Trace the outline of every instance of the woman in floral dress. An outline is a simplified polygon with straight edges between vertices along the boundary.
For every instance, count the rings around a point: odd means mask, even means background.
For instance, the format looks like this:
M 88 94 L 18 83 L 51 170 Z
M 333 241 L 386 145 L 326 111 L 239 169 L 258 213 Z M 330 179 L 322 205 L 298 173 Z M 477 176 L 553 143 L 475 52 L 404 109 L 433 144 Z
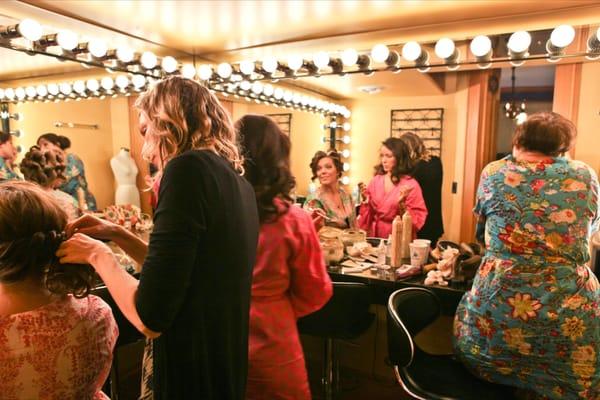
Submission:
M 600 399 L 600 288 L 597 279 L 589 267 L 588 241 L 592 231 L 598 228 L 598 180 L 594 171 L 582 162 L 569 160 L 560 156 L 569 150 L 576 134 L 574 124 L 554 112 L 531 115 L 515 132 L 513 154 L 488 165 L 482 173 L 475 210 L 479 217 L 477 232 L 478 239 L 486 242 L 486 253 L 471 290 L 465 294 L 457 310 L 455 321 L 455 350 L 467 367 L 483 379 L 528 390 L 541 397 L 553 399 Z
M 0 182 L 6 180 L 10 180 L 21 179 L 17 173 L 13 169 L 12 165 L 15 160 L 17 155 L 17 151 L 13 143 L 12 139 L 12 135 L 9 133 L 0 132 Z

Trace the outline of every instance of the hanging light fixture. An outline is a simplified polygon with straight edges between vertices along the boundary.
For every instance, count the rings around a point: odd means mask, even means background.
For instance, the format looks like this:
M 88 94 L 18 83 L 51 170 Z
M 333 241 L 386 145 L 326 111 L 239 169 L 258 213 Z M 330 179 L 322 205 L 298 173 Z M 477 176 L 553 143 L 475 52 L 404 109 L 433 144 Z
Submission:
M 524 119 L 522 114 L 525 114 L 526 105 L 524 100 L 519 103 L 516 100 L 516 94 L 515 87 L 516 79 L 515 75 L 516 67 L 512 66 L 511 85 L 511 96 L 510 100 L 506 102 L 505 107 L 505 116 L 511 119 L 515 119 L 519 118 L 520 120 Z

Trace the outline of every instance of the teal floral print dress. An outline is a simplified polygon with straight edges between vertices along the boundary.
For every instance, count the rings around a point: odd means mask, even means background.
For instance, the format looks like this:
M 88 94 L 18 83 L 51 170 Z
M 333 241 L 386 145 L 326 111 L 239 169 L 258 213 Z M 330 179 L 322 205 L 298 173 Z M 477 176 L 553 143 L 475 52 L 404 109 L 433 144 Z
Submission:
M 5 158 L 0 157 L 0 183 L 1 181 L 10 180 L 20 180 L 21 178 L 13 169 L 9 167 L 9 166 L 4 159 Z
M 486 253 L 470 291 L 465 294 L 457 310 L 454 323 L 454 345 L 456 354 L 472 372 L 486 380 L 531 391 L 544 399 L 600 399 L 600 286 L 596 277 L 589 268 L 588 240 L 592 230 L 598 229 L 598 179 L 593 170 L 583 163 L 559 157 L 540 162 L 522 162 L 508 156 L 504 159 L 489 164 L 482 173 L 475 210 L 479 217 L 477 230 L 478 240 L 485 240 Z
M 90 211 L 96 211 L 97 209 L 96 200 L 93 194 L 89 190 L 87 180 L 86 181 L 84 166 L 82 160 L 74 154 L 68 154 L 66 158 L 66 167 L 64 175 L 65 175 L 66 179 L 65 183 L 59 187 L 59 189 L 71 195 L 76 200 L 78 200 L 78 196 L 77 192 L 78 188 L 82 188 L 85 196 L 87 207 Z
M 356 228 L 356 210 L 351 195 L 341 188 L 339 188 L 339 193 L 343 209 L 336 210 L 323 196 L 320 187 L 313 194 L 309 194 L 303 206 L 305 210 L 319 209 L 323 210 L 327 218 L 324 221 L 326 226 L 336 227 L 341 229 Z

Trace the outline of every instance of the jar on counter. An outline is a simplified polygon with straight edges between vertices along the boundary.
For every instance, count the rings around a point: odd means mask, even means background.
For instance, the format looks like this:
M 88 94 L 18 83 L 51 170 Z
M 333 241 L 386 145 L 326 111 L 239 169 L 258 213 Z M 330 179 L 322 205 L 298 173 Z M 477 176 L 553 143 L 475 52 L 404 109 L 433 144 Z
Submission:
M 333 265 L 339 263 L 343 259 L 344 255 L 344 246 L 342 241 L 338 238 L 321 238 L 320 243 L 324 258 L 327 265 Z

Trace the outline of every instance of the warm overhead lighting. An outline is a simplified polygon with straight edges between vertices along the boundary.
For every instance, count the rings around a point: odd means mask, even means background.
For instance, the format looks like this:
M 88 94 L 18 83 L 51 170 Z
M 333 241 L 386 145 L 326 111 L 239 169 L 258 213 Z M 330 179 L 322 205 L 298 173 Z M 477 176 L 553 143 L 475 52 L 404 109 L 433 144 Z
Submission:
M 35 87 L 31 86 L 29 86 L 25 88 L 25 90 L 27 97 L 32 98 L 36 97 L 37 95 L 37 93 Z
M 457 49 L 453 40 L 449 38 L 442 38 L 436 43 L 435 48 L 435 53 L 437 57 L 443 60 L 447 64 L 449 69 L 453 70 L 458 68 L 459 50 Z
M 399 54 L 395 51 L 390 51 L 387 45 L 382 44 L 378 44 L 371 49 L 371 55 L 372 59 L 376 62 L 383 63 L 387 64 L 388 66 L 397 67 L 399 60 Z
M 264 84 L 263 93 L 267 96 L 273 96 L 274 94 L 274 90 L 275 90 L 272 85 L 268 84 L 266 84 L 265 86 Z
M 112 90 L 112 89 L 114 86 L 114 82 L 112 78 L 110 77 L 103 77 L 100 82 L 100 86 L 104 89 L 108 91 Z
M 48 93 L 53 96 L 54 96 L 58 95 L 60 91 L 58 85 L 54 83 L 51 83 L 47 85 L 47 87 Z
M 575 35 L 575 31 L 573 27 L 569 25 L 560 25 L 553 30 L 551 34 L 550 38 L 546 43 L 546 49 L 549 56 L 548 61 L 553 62 L 557 62 L 560 60 L 560 56 L 564 54 L 564 49 L 572 43 L 574 39 Z
M 245 80 L 240 83 L 240 89 L 244 91 L 247 91 L 251 89 L 252 85 L 249 81 L 248 81 Z
M 298 71 L 302 66 L 304 62 L 302 57 L 298 55 L 291 55 L 287 57 L 287 67 L 294 71 Z
M 39 40 L 42 36 L 42 28 L 39 23 L 31 19 L 24 19 L 19 23 L 15 25 L 9 26 L 0 26 L 0 38 L 6 39 L 10 39 L 19 37 L 23 37 L 28 40 L 33 42 Z
M 158 62 L 157 58 L 155 54 L 149 51 L 144 51 L 146 52 L 143 52 L 140 58 L 140 62 L 142 66 L 143 67 L 148 70 L 154 69 L 157 66 Z
M 344 135 L 342 138 L 342 142 L 345 144 L 350 144 L 351 140 L 351 137 L 348 135 Z
M 178 63 L 176 59 L 170 56 L 167 56 L 162 59 L 161 64 L 162 69 L 167 73 L 172 73 L 176 71 L 178 66 Z
M 217 73 L 221 78 L 226 79 L 230 77 L 233 71 L 232 66 L 228 63 L 220 63 L 217 67 Z
M 78 80 L 73 83 L 73 89 L 76 93 L 83 94 L 84 94 L 86 90 L 86 86 L 84 81 L 82 80 Z
M 492 44 L 490 38 L 484 35 L 477 36 L 471 41 L 470 46 L 471 53 L 475 56 L 480 68 L 486 68 L 491 65 L 492 49 Z
M 76 34 L 70 31 L 66 30 L 62 30 L 57 33 L 56 37 L 56 41 L 59 46 L 63 49 L 67 51 L 71 51 L 78 46 L 78 38 Z
M 126 64 L 132 62 L 134 58 L 134 54 L 133 50 L 128 47 L 124 46 L 120 46 L 122 47 L 118 47 L 116 51 L 116 55 L 119 61 Z
M 251 87 L 252 92 L 258 95 L 262 93 L 263 89 L 263 84 L 257 81 L 255 83 L 254 81 Z
M 5 89 L 4 94 L 7 99 L 12 100 L 14 99 L 15 95 L 14 89 L 10 88 L 6 88 L 8 89 Z
M 421 47 L 418 43 L 414 41 L 410 41 L 405 44 L 404 45 L 402 49 L 402 54 L 403 58 L 407 60 L 407 61 L 414 62 L 420 57 L 422 52 Z
M 206 81 L 207 81 L 212 77 L 213 73 L 213 71 L 210 65 L 202 64 L 198 69 L 198 76 L 201 80 Z M 183 73 L 183 68 L 182 70 L 182 75 Z M 193 79 L 193 74 L 192 77 Z
M 88 43 L 87 47 L 90 54 L 94 57 L 99 59 L 105 57 L 108 51 L 108 48 L 107 43 L 101 40 L 93 39 L 88 42 Z
M 273 95 L 275 99 L 279 100 L 283 99 L 284 95 L 284 90 L 280 88 L 276 88 Z
M 350 131 L 351 127 L 351 124 L 348 122 L 344 122 L 342 126 L 344 131 Z
M 505 105 L 505 116 L 511 119 L 516 119 L 520 114 L 525 112 L 526 106 L 524 101 L 520 102 L 520 105 L 516 100 L 516 92 L 515 88 L 516 82 L 516 67 L 512 67 L 511 76 L 511 97 L 509 101 Z
M 97 92 L 100 88 L 100 86 L 99 82 L 95 79 L 91 79 L 87 81 L 86 84 L 87 89 L 91 91 L 92 92 Z
M 341 153 L 342 157 L 345 158 L 349 158 L 351 153 L 350 154 L 350 150 L 346 149 L 344 149 Z
M 239 67 L 241 73 L 245 75 L 251 75 L 255 70 L 255 65 L 253 61 L 246 61 L 248 60 L 240 62 Z
M 20 100 L 24 99 L 26 96 L 25 90 L 21 87 L 19 87 L 15 89 L 15 93 L 16 97 Z
M 142 75 L 136 74 L 134 75 L 133 75 L 131 79 L 134 86 L 134 88 L 138 89 L 138 90 L 145 86 L 146 84 L 146 78 Z
M 350 164 L 348 163 L 343 163 L 343 171 L 347 172 L 348 171 L 350 170 Z
M 329 55 L 327 52 L 321 51 L 313 55 L 313 61 L 315 65 L 318 69 L 322 69 L 328 66 L 330 59 Z
M 509 55 L 511 59 L 515 59 L 511 63 L 512 65 L 517 66 L 521 65 L 525 62 L 524 58 L 528 57 L 528 50 L 531 43 L 531 35 L 526 31 L 517 31 L 512 34 L 509 38 L 507 45 L 509 50 Z
M 116 86 L 120 88 L 122 90 L 126 89 L 129 85 L 129 81 L 127 77 L 123 75 L 120 75 L 115 78 L 115 82 Z
M 47 87 L 44 85 L 38 85 L 36 88 L 36 92 L 38 96 L 43 97 L 47 96 L 48 92 Z
M 186 78 L 191 79 L 193 79 L 196 74 L 196 70 L 194 66 L 191 64 L 186 64 L 182 66 L 181 71 L 181 75 Z
M 350 182 L 350 180 L 348 176 L 343 176 L 341 180 L 342 184 L 344 185 L 348 185 Z
M 72 88 L 70 84 L 65 82 L 59 84 L 59 89 L 62 94 L 66 96 L 70 95 L 72 92 Z
M 347 66 L 353 66 L 357 64 L 359 56 L 357 51 L 354 49 L 350 48 L 343 51 L 341 58 L 344 65 Z
M 264 71 L 270 74 L 274 73 L 277 69 L 278 65 L 278 62 L 276 58 L 272 56 L 268 56 L 263 58 L 261 64 Z

